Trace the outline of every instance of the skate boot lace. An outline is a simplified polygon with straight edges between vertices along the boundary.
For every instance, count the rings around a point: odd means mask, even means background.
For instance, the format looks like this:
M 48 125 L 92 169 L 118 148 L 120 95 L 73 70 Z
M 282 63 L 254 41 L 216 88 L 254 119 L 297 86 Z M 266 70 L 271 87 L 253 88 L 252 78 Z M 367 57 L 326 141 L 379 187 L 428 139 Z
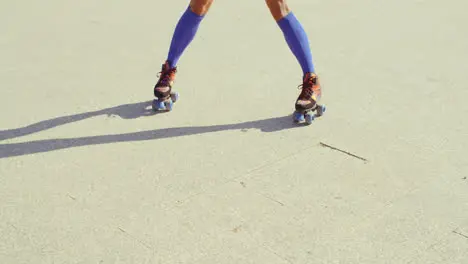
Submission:
M 176 69 L 174 68 L 170 69 L 163 69 L 158 73 L 157 77 L 160 78 L 158 82 L 157 87 L 167 87 L 171 86 L 172 77 L 173 77 L 176 72 Z
M 301 99 L 309 99 L 312 97 L 313 93 L 313 86 L 316 85 L 317 81 L 317 78 L 314 76 L 310 76 L 302 84 L 298 86 L 298 89 L 302 89 L 301 93 L 299 97 Z

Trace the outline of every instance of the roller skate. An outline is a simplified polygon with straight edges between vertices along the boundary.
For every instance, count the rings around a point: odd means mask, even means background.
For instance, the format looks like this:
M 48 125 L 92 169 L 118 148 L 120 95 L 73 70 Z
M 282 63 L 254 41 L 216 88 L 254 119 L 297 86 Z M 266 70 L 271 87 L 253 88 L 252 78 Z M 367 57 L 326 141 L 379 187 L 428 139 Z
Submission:
M 162 69 L 159 75 L 159 79 L 154 88 L 154 96 L 157 98 L 153 100 L 152 107 L 154 111 L 171 111 L 174 103 L 178 100 L 178 93 L 172 91 L 172 87 L 174 82 L 177 71 L 176 67 L 171 68 L 167 61 L 162 65 Z
M 326 109 L 324 105 L 319 105 L 318 103 L 321 97 L 321 86 L 317 75 L 313 73 L 309 73 L 304 76 L 303 84 L 299 86 L 302 90 L 299 96 L 296 101 L 295 106 L 295 111 L 293 114 L 293 118 L 295 123 L 302 124 L 302 123 L 311 124 L 315 118 L 322 116 Z

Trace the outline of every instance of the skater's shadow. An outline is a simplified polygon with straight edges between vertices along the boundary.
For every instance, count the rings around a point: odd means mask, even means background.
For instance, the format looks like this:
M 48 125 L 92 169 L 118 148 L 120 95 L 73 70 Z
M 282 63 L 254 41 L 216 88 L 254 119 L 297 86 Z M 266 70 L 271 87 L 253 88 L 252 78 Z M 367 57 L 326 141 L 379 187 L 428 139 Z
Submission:
M 13 138 L 24 136 L 50 129 L 52 128 L 70 123 L 77 122 L 89 118 L 101 115 L 106 115 L 110 117 L 118 116 L 124 119 L 133 119 L 141 117 L 154 115 L 156 113 L 151 108 L 151 100 L 146 102 L 143 102 L 130 104 L 126 104 L 118 106 L 95 111 L 59 117 L 43 121 L 23 127 L 9 130 L 0 130 L 0 141 Z
M 263 132 L 273 132 L 296 127 L 292 121 L 291 116 L 286 116 L 239 123 L 209 126 L 183 127 L 166 128 L 130 133 L 81 137 L 76 138 L 40 140 L 21 143 L 0 144 L 0 159 L 5 158 L 45 152 L 76 147 L 94 145 L 115 143 L 120 142 L 143 141 L 192 135 L 216 132 L 228 130 L 239 130 L 244 132 L 250 129 L 257 129 Z M 10 130 L 0 131 L 0 140 L 3 140 L 28 135 L 62 125 L 63 125 L 99 115 L 118 116 L 125 119 L 132 119 L 144 116 L 148 116 L 156 114 L 151 109 L 151 101 L 133 104 L 128 104 L 96 111 L 61 117 L 56 118 L 40 122 L 24 127 Z

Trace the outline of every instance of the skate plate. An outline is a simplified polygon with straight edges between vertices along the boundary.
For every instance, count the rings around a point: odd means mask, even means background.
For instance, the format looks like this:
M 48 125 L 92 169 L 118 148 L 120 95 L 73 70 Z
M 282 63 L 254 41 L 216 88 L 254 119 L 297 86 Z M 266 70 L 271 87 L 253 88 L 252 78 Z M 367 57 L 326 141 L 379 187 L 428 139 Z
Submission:
M 309 125 L 317 118 L 322 116 L 326 110 L 326 107 L 323 105 L 317 105 L 317 106 L 314 110 L 298 111 L 294 111 L 293 116 L 294 123 L 299 124 L 305 124 Z
M 152 105 L 152 109 L 157 112 L 167 112 L 172 111 L 174 103 L 177 101 L 178 101 L 179 95 L 177 92 L 172 92 L 174 93 L 171 93 L 170 97 L 164 100 L 160 100 L 157 98 L 153 100 Z

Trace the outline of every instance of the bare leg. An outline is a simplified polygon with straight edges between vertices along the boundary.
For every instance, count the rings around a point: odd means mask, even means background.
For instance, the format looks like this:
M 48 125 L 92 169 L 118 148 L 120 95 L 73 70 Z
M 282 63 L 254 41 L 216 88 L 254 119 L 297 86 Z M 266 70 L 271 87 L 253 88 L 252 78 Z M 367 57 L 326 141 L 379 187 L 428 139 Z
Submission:
M 196 14 L 202 16 L 206 15 L 210 8 L 213 2 L 213 0 L 191 0 L 190 5 L 192 11 Z
M 287 4 L 286 0 L 266 0 L 266 3 L 275 21 L 278 21 L 288 15 L 291 11 L 288 5 Z

